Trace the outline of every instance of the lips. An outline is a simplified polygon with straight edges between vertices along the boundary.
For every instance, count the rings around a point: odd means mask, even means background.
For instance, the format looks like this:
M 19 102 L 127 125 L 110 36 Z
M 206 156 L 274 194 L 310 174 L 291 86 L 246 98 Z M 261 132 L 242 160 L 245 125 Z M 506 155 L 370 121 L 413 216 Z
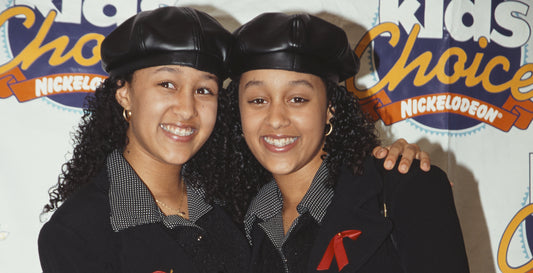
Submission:
M 280 148 L 284 147 L 293 143 L 297 140 L 297 137 L 292 137 L 276 138 L 268 136 L 263 137 L 263 138 L 265 142 L 278 148 Z
M 178 126 L 171 124 L 160 124 L 160 128 L 166 132 L 181 137 L 187 137 L 192 135 L 195 131 L 196 130 L 191 127 Z
M 286 152 L 290 150 L 296 145 L 297 141 L 299 138 L 297 137 L 281 136 L 275 136 L 269 135 L 271 136 L 264 136 L 261 138 L 263 143 L 268 150 L 272 152 Z

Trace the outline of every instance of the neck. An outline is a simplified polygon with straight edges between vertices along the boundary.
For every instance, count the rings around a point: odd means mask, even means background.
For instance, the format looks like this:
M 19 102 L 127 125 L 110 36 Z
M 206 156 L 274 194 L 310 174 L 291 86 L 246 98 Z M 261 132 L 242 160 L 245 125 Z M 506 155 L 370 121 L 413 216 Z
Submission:
M 293 222 L 298 216 L 297 206 L 301 201 L 310 187 L 313 179 L 321 164 L 321 160 L 313 164 L 308 164 L 298 171 L 291 174 L 283 175 L 278 175 L 272 174 L 281 192 L 283 199 L 282 217 L 284 233 L 288 231 Z
M 176 165 L 166 164 L 155 159 L 147 155 L 143 155 L 133 149 L 126 148 L 123 154 L 125 158 L 152 193 L 157 198 L 163 198 L 169 196 L 174 196 L 181 193 L 182 183 L 181 174 L 180 176 L 182 165 Z
M 300 203 L 310 186 L 312 181 L 312 177 L 302 176 L 285 176 L 281 177 L 277 176 L 273 176 L 281 192 L 283 199 L 283 208 L 295 208 Z
M 319 168 L 322 161 L 320 160 L 306 166 L 296 172 L 289 174 L 284 175 L 280 175 L 272 174 L 281 192 L 283 199 L 283 204 L 284 210 L 293 208 L 295 210 L 297 206 L 301 201 L 310 187 L 310 186 L 315 175 Z

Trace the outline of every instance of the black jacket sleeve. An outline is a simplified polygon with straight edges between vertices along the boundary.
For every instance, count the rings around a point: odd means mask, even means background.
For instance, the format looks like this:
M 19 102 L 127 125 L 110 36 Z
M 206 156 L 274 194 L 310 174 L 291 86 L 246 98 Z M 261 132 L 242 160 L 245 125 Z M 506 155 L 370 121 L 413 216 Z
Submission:
M 112 272 L 112 269 L 102 261 L 105 255 L 105 249 L 98 253 L 91 245 L 94 244 L 90 237 L 84 236 L 88 233 L 80 233 L 65 225 L 54 222 L 49 222 L 44 225 L 39 234 L 38 245 L 40 259 L 42 268 L 44 273 L 77 273 Z
M 115 236 L 109 221 L 109 204 L 106 192 L 95 183 L 90 183 L 67 200 L 55 211 L 51 218 L 41 229 L 38 240 L 38 246 L 40 262 L 44 273 L 94 273 L 119 272 L 119 266 L 113 260 L 117 254 Z
M 454 203 L 453 196 L 450 184 L 445 173 L 437 167 L 433 166 L 430 172 L 423 172 L 416 166 L 411 166 L 412 171 L 405 175 L 392 171 L 385 174 L 384 179 L 386 194 L 385 198 L 390 199 L 389 214 L 394 224 L 392 238 L 397 248 L 405 272 L 420 272 L 447 273 L 451 272 L 458 273 L 469 272 L 468 263 L 461 229 Z

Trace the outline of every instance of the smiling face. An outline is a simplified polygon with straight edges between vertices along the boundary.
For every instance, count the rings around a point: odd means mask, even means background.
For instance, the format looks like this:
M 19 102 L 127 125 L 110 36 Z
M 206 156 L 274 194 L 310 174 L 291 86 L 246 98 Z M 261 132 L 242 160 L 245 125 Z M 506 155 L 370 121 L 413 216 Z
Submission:
M 252 70 L 242 74 L 239 85 L 239 105 L 244 136 L 251 151 L 261 164 L 276 177 L 280 175 L 290 175 L 294 174 L 313 175 L 319 167 L 321 163 L 322 148 L 325 140 L 324 131 L 326 122 L 332 117 L 327 108 L 328 104 L 325 84 L 319 77 L 310 74 L 281 70 L 266 70 Z
M 127 132 L 128 142 L 125 155 L 127 159 L 133 158 L 140 159 L 144 162 L 156 162 L 171 165 L 183 165 L 197 152 L 209 137 L 215 125 L 217 109 L 218 85 L 216 77 L 212 74 L 184 66 L 168 65 L 145 68 L 135 71 L 131 83 L 127 83 L 117 90 L 116 97 L 121 106 L 132 112 Z

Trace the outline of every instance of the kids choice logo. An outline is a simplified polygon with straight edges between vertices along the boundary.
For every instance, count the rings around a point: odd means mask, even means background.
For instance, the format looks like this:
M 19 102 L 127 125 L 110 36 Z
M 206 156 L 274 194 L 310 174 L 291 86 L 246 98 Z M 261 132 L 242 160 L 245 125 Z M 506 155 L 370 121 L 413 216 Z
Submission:
M 426 0 L 380 0 L 377 18 L 380 22 L 364 36 L 355 48 L 356 55 L 360 56 L 363 67 L 370 60 L 370 67 L 359 72 L 359 77 L 371 83 L 366 86 L 354 82 L 353 78 L 347 81 L 347 88 L 359 97 L 366 110 L 376 119 L 381 119 L 388 125 L 410 118 L 427 127 L 444 131 L 468 130 L 482 123 L 490 125 L 507 132 L 514 126 L 520 129 L 528 129 L 533 117 L 533 64 L 527 61 L 533 59 L 531 32 L 532 22 L 525 18 L 531 10 L 528 4 L 516 1 Z
M 175 4 L 176 0 L 65 0 L 61 1 L 43 0 L 23 0 L 7 3 L 0 15 L 0 55 L 3 59 L 0 68 L 0 99 L 15 96 L 20 103 L 45 97 L 61 105 L 73 107 L 82 107 L 85 97 L 93 92 L 106 77 L 100 63 L 100 45 L 106 35 L 120 23 L 140 11 Z
M 530 255 L 533 251 L 533 201 L 532 197 L 533 181 L 533 153 L 529 153 L 529 195 L 524 200 L 524 207 L 518 211 L 507 226 L 501 238 L 498 249 L 497 258 L 498 266 L 503 273 L 524 273 L 533 271 L 533 259 Z M 524 255 L 526 259 L 518 262 L 510 263 L 508 254 L 514 237 L 518 237 L 521 242 Z M 517 267 L 516 264 L 520 264 Z

